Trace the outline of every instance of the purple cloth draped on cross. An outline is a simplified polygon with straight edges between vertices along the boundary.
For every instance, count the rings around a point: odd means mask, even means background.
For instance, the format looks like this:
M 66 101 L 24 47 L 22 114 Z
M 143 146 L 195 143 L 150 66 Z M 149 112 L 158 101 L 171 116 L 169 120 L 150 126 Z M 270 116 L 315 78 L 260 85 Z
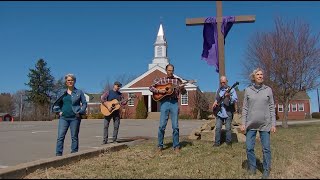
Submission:
M 217 27 L 216 18 L 214 17 L 208 17 L 205 21 L 203 32 L 203 36 L 204 40 L 203 45 L 202 60 L 206 60 L 208 64 L 212 66 L 213 64 L 216 68 L 216 72 L 219 73 L 219 68 L 218 41 Z M 226 16 L 228 17 L 223 17 L 223 21 L 221 27 L 221 31 L 224 36 L 224 40 L 225 39 L 232 26 L 235 21 L 235 17 L 233 16 Z

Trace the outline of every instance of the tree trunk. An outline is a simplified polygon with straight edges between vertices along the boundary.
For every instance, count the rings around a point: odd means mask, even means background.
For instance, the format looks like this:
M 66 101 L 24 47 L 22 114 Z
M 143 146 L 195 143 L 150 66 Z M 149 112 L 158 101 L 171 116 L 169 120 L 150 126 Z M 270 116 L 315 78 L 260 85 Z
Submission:
M 288 110 L 289 100 L 287 97 L 284 104 L 284 114 L 282 122 L 282 127 L 284 128 L 288 128 L 288 121 L 287 123 L 288 115 Z
M 201 109 L 198 109 L 197 114 L 197 119 L 200 119 L 201 118 L 201 114 L 199 113 L 201 113 Z

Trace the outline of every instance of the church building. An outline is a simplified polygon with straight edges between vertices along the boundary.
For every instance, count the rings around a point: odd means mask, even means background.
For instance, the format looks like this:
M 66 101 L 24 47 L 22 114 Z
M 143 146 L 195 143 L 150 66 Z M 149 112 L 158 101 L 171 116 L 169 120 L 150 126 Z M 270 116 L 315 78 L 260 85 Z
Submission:
M 154 55 L 153 59 L 151 63 L 147 65 L 147 70 L 139 76 L 127 84 L 124 85 L 120 90 L 125 98 L 127 98 L 134 95 L 138 97 L 128 101 L 128 104 L 124 108 L 122 112 L 122 118 L 134 119 L 135 117 L 136 110 L 139 99 L 142 99 L 147 109 L 149 119 L 160 119 L 160 101 L 155 101 L 152 97 L 152 93 L 148 88 L 154 83 L 154 79 L 159 78 L 166 76 L 166 71 L 165 69 L 166 65 L 170 63 L 167 52 L 168 52 L 168 47 L 163 28 L 162 23 L 160 25 L 154 46 Z M 185 87 L 187 91 L 185 95 L 180 94 L 179 101 L 179 115 L 183 115 L 185 117 L 190 117 L 194 118 L 195 105 L 197 104 L 202 93 L 199 88 L 199 87 L 194 84 L 187 83 Z M 95 98 L 90 98 L 87 94 L 88 106 L 88 114 L 98 112 L 97 107 L 100 107 L 100 103 L 99 94 L 90 94 L 90 96 Z M 174 73 L 174 77 L 180 78 L 183 82 L 188 81 Z

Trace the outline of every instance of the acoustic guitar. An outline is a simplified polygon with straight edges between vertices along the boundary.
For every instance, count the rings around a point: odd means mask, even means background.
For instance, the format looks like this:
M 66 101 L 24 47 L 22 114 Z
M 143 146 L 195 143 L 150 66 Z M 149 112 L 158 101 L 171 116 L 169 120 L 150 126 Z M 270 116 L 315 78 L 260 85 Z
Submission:
M 158 90 L 163 90 L 163 89 L 167 91 L 164 94 L 160 93 L 156 93 L 154 91 L 152 97 L 155 101 L 159 101 L 165 97 L 168 96 L 172 95 L 176 88 L 180 88 L 179 87 L 184 85 L 188 83 L 194 84 L 195 82 L 196 84 L 196 80 L 187 80 L 187 81 L 180 84 L 180 86 L 175 85 L 171 83 L 163 84 L 165 85 L 157 85 L 154 87 Z
M 217 105 L 213 108 L 213 112 L 214 116 L 218 117 L 217 116 L 218 113 L 221 109 L 221 104 L 225 98 L 225 94 L 227 93 L 231 93 L 229 92 L 238 85 L 239 85 L 239 82 L 237 82 L 233 84 L 232 87 L 228 88 L 222 97 L 221 96 L 217 102 Z
M 115 111 L 119 109 L 120 109 L 122 103 L 128 102 L 130 100 L 134 98 L 136 98 L 135 94 L 134 96 L 132 96 L 127 99 L 121 100 L 120 102 L 116 99 L 114 99 L 110 101 L 106 101 L 102 103 L 101 102 L 100 108 L 101 112 L 104 116 L 108 116 L 114 112 Z

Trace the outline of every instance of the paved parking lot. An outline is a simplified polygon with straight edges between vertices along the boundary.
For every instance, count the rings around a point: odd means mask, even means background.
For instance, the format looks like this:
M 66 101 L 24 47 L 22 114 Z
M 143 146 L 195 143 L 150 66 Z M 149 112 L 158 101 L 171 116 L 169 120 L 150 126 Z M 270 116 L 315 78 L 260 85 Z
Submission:
M 4 168 L 22 163 L 56 156 L 55 155 L 55 149 L 57 134 L 57 126 L 58 120 L 46 122 L 0 122 L 0 142 L 1 146 L 0 153 L 0 168 Z M 122 119 L 118 136 L 120 140 L 132 137 L 141 136 L 145 137 L 156 138 L 158 129 L 159 121 L 157 120 L 132 120 Z M 101 146 L 103 130 L 103 120 L 82 120 L 80 129 L 79 140 L 79 151 L 92 148 L 96 148 Z M 193 129 L 200 127 L 205 121 L 199 120 L 179 120 L 180 135 L 189 135 Z M 70 153 L 70 145 L 71 141 L 70 132 L 68 131 L 65 141 L 64 154 Z M 165 136 L 172 136 L 171 122 L 169 120 L 167 127 Z M 113 129 L 113 121 L 109 128 L 109 137 L 112 137 Z

